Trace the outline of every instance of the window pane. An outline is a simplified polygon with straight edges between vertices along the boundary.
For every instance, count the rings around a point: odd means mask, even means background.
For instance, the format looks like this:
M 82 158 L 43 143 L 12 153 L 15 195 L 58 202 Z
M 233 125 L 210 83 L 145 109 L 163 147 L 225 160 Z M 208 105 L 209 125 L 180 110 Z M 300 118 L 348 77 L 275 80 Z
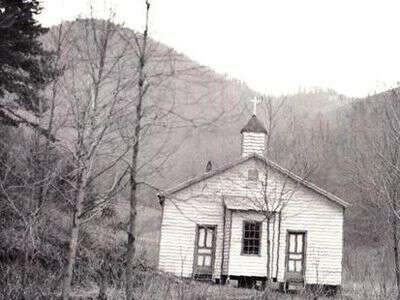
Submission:
M 211 266 L 211 256 L 205 256 L 204 259 L 204 266 Z
M 205 228 L 199 228 L 199 232 L 198 245 L 200 247 L 204 247 L 205 245 Z
M 204 258 L 202 255 L 198 255 L 197 260 L 197 265 L 199 266 L 203 266 Z
M 295 268 L 294 261 L 290 260 L 288 262 L 288 269 L 290 272 L 294 272 L 295 270 Z
M 301 272 L 302 270 L 302 261 L 295 261 L 296 267 L 296 272 Z
M 246 254 L 259 254 L 260 250 L 260 229 L 261 227 L 259 222 L 245 222 L 244 225 L 243 247 L 243 253 Z
M 210 247 L 212 247 L 213 231 L 212 229 L 207 229 L 206 247 L 212 248 Z
M 296 249 L 295 250 L 296 245 L 296 235 L 292 234 L 289 234 L 289 252 L 297 252 L 295 251 Z
M 300 253 L 302 252 L 303 246 L 303 236 L 304 235 L 301 234 L 297 235 L 297 252 Z

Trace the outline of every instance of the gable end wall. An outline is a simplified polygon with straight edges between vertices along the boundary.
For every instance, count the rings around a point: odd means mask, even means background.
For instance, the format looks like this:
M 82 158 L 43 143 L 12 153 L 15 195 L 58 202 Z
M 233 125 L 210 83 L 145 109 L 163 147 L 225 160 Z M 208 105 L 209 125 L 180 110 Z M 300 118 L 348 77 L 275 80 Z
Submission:
M 176 193 L 171 197 L 165 199 L 161 231 L 159 269 L 179 276 L 192 277 L 196 224 L 217 225 L 216 250 L 216 258 L 214 264 L 214 278 L 221 276 L 222 250 L 224 253 L 223 274 L 246 275 L 246 262 L 239 260 L 241 254 L 237 251 L 241 245 L 241 229 L 242 219 L 255 217 L 250 215 L 240 214 L 227 210 L 227 218 L 225 224 L 225 241 L 223 241 L 223 208 L 222 195 L 245 196 L 252 197 L 260 192 L 258 187 L 247 182 L 247 169 L 256 167 L 261 168 L 259 161 L 249 160 L 244 163 L 189 187 Z M 272 271 L 271 277 L 277 277 L 279 281 L 284 281 L 285 275 L 286 235 L 288 230 L 307 230 L 306 283 L 317 283 L 337 285 L 341 285 L 343 236 L 343 208 L 306 187 L 299 187 L 289 201 L 282 214 L 278 255 L 278 232 L 270 233 L 275 237 L 274 260 L 271 267 Z M 266 260 L 258 261 L 260 266 L 251 270 L 251 276 L 265 276 Z M 277 176 L 277 181 L 282 180 L 283 176 Z M 273 226 L 278 229 L 277 220 Z M 229 236 L 232 227 L 233 236 Z M 266 243 L 265 234 L 262 243 Z M 278 265 L 276 260 L 279 255 Z
M 223 206 L 222 195 L 228 195 L 241 196 L 245 197 L 257 192 L 258 188 L 247 185 L 247 170 L 250 168 L 255 168 L 257 164 L 255 160 L 249 160 L 222 173 L 195 184 L 170 196 L 165 198 L 161 232 L 159 259 L 159 266 L 160 270 L 184 277 L 191 277 L 193 268 L 193 258 L 195 246 L 195 242 L 196 224 L 217 225 L 216 252 L 214 266 L 214 277 L 218 278 L 221 275 L 222 249 L 226 254 L 229 250 L 229 228 L 230 222 L 229 217 L 225 224 L 226 233 L 225 246 L 223 246 Z M 225 259 L 225 267 L 228 263 Z

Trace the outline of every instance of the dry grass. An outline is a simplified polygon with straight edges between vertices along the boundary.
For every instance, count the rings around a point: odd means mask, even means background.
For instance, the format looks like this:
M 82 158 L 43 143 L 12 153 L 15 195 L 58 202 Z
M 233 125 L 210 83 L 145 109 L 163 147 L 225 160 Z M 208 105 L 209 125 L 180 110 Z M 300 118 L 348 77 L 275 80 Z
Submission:
M 228 286 L 221 286 L 187 280 L 179 280 L 166 277 L 162 278 L 153 275 L 149 275 L 144 278 L 141 286 L 136 288 L 136 299 L 147 300 L 153 299 L 160 300 L 168 299 L 175 300 L 185 300 L 194 299 L 215 300 L 219 299 L 224 300 L 240 299 L 247 300 L 262 300 L 266 299 L 273 300 L 283 299 L 281 300 L 319 299 L 334 300 L 338 299 L 355 300 L 374 299 L 378 300 L 395 299 L 395 294 L 380 294 L 376 293 L 372 294 L 366 291 L 362 290 L 343 291 L 334 297 L 311 292 L 306 290 L 293 293 L 283 293 L 276 290 L 260 291 L 252 289 L 245 289 Z M 76 291 L 74 299 L 81 299 L 96 298 L 99 289 L 94 287 L 83 291 Z M 125 299 L 123 289 L 109 288 L 107 292 L 109 299 Z
M 378 248 L 371 248 L 345 249 L 343 269 L 344 273 L 343 282 L 343 288 L 346 294 L 352 296 L 352 299 L 394 299 L 395 297 L 396 288 L 394 279 L 393 266 L 390 250 L 384 247 L 380 247 Z
M 307 299 L 336 299 L 357 300 L 372 299 L 376 300 L 391 299 L 395 299 L 393 281 L 389 271 L 390 265 L 390 261 L 386 253 L 381 249 L 360 249 L 356 251 L 346 251 L 344 263 L 344 268 L 343 289 L 334 297 L 325 297 L 322 291 L 314 291 L 306 290 L 291 294 L 285 294 L 272 289 L 263 292 L 258 290 L 237 288 L 228 285 L 224 286 L 199 282 L 187 279 L 181 279 L 164 274 L 158 273 L 152 270 L 137 273 L 137 278 L 136 299 L 176 299 L 180 300 L 199 299 L 209 300 L 220 299 L 224 300 L 239 299 L 252 299 L 256 300 L 267 299 L 273 300 L 278 299 L 288 300 Z M 74 295 L 78 298 L 95 298 L 98 292 L 97 287 L 92 287 L 83 291 L 79 291 Z M 109 299 L 124 299 L 123 287 L 110 287 L 108 290 Z M 144 249 L 147 246 L 142 243 Z
M 273 300 L 278 299 L 304 299 L 303 295 L 287 294 L 286 295 L 275 291 L 262 292 L 257 290 L 236 288 L 229 286 L 223 286 L 182 279 L 182 280 L 170 276 L 150 273 L 140 274 L 141 285 L 136 288 L 136 295 L 135 299 L 146 300 L 153 300 L 175 299 L 180 300 L 199 299 L 207 299 L 212 300 L 223 299 L 252 299 L 256 300 L 267 299 Z M 75 299 L 84 298 L 96 298 L 99 289 L 93 288 L 82 292 L 75 294 Z M 108 291 L 108 299 L 124 299 L 124 294 L 122 289 L 109 288 Z
M 138 262 L 136 295 L 136 299 L 256 299 L 325 299 L 321 294 L 304 291 L 297 294 L 284 294 L 271 289 L 266 292 L 255 290 L 237 288 L 230 286 L 222 286 L 181 279 L 154 271 L 157 263 L 158 253 L 158 242 L 160 218 L 160 212 L 156 209 L 141 207 L 139 215 L 139 233 L 137 250 L 137 258 Z M 117 207 L 115 216 L 96 221 L 85 226 L 82 236 L 78 262 L 75 272 L 75 290 L 73 295 L 75 299 L 96 299 L 99 289 L 98 284 L 103 274 L 101 270 L 102 253 L 106 251 L 111 252 L 107 280 L 108 299 L 124 299 L 123 274 L 123 259 L 126 236 L 124 219 L 127 211 L 126 207 Z M 326 299 L 351 299 L 357 300 L 366 299 L 394 299 L 394 285 L 390 252 L 382 248 L 374 249 L 363 249 L 346 249 L 344 259 L 343 292 L 334 298 L 330 297 Z M 53 232 L 55 246 L 45 253 L 54 253 L 58 255 L 46 255 L 46 261 L 38 261 L 30 268 L 29 281 L 22 294 L 21 275 L 22 270 L 18 260 L 8 264 L 0 264 L 0 299 L 20 299 L 21 295 L 28 299 L 54 299 L 60 294 L 60 283 L 63 260 L 60 254 L 66 245 L 60 238 L 62 230 L 56 231 L 53 226 L 51 231 L 47 231 L 48 235 Z M 54 261 L 49 268 L 49 263 L 58 257 L 58 261 Z M 61 214 L 55 217 L 62 218 Z M 59 249 L 57 253 L 53 251 Z

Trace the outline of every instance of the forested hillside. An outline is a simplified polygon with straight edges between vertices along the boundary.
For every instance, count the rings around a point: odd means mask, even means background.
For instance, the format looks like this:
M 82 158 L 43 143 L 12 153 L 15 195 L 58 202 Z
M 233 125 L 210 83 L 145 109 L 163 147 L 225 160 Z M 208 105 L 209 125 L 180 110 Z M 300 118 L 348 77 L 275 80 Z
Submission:
M 293 143 L 293 139 L 302 140 L 318 130 L 322 130 L 321 126 L 333 127 L 341 121 L 340 110 L 346 110 L 351 100 L 333 91 L 315 88 L 301 91 L 298 94 L 272 98 L 252 91 L 241 81 L 216 73 L 208 67 L 202 66 L 163 44 L 150 40 L 150 72 L 154 74 L 154 80 L 150 86 L 147 98 L 149 113 L 149 122 L 162 110 L 173 109 L 174 115 L 161 120 L 156 132 L 150 133 L 143 138 L 146 155 L 159 151 L 161 144 L 163 149 L 163 159 L 162 168 L 158 167 L 157 175 L 142 174 L 143 178 L 160 188 L 165 188 L 202 172 L 208 160 L 214 161 L 215 166 L 231 161 L 240 155 L 240 130 L 251 116 L 253 107 L 250 100 L 256 97 L 264 97 L 265 102 L 271 101 L 274 106 L 282 105 L 274 121 L 279 127 L 273 138 L 281 142 L 280 136 L 294 135 L 284 143 Z M 84 19 L 71 23 L 65 23 L 60 27 L 53 27 L 44 38 L 45 43 L 49 49 L 54 49 L 61 35 L 63 52 L 61 57 L 63 61 L 73 61 L 81 49 L 81 45 L 72 46 L 74 41 L 84 41 L 87 30 Z M 56 129 L 56 133 L 63 143 L 71 144 L 70 139 L 73 134 L 65 124 L 70 116 L 68 110 L 68 99 L 71 95 L 68 90 L 68 83 L 61 82 L 61 86 L 64 90 L 58 94 L 57 107 L 60 130 Z M 126 77 L 136 72 L 135 57 L 129 48 L 124 55 L 124 60 L 119 71 Z M 112 49 L 119 49 L 126 45 L 126 39 L 133 39 L 134 32 L 124 28 L 123 33 L 112 38 Z M 118 121 L 120 127 L 133 129 L 126 112 Z M 258 107 L 258 117 L 266 123 L 266 105 L 262 100 Z M 135 85 L 125 87 L 123 92 L 127 102 L 133 96 Z M 74 75 L 80 81 L 88 76 L 85 69 L 74 70 Z M 151 111 L 153 103 L 163 103 L 164 107 L 156 112 Z M 286 157 L 275 157 L 273 153 L 270 157 L 285 165 Z M 66 70 L 62 80 L 67 80 L 72 71 Z M 152 204 L 150 199 L 143 199 L 145 205 Z M 142 161 L 147 161 L 144 153 L 142 153 Z M 120 139 L 118 143 L 113 140 L 114 144 L 123 144 Z M 105 89 L 104 95 L 111 91 Z M 282 152 L 283 148 L 275 151 Z
M 252 91 L 245 83 L 217 73 L 169 47 L 151 39 L 147 39 L 147 51 L 143 57 L 137 55 L 145 36 L 103 20 L 79 19 L 52 28 L 41 39 L 46 49 L 53 51 L 55 64 L 63 74 L 51 83 L 44 92 L 46 99 L 38 114 L 30 117 L 49 130 L 54 138 L 52 142 L 28 126 L 13 128 L 2 125 L 0 133 L 0 265 L 0 284 L 4 297 L 18 294 L 21 289 L 26 290 L 25 298 L 45 297 L 55 291 L 59 293 L 69 245 L 69 227 L 76 222 L 76 195 L 81 192 L 82 210 L 78 217 L 82 231 L 77 243 L 79 249 L 73 283 L 121 286 L 124 279 L 124 251 L 127 241 L 129 210 L 128 205 L 132 149 L 131 143 L 138 119 L 137 99 L 144 88 L 143 106 L 140 111 L 141 131 L 138 138 L 140 146 L 136 183 L 138 190 L 138 236 L 137 271 L 144 272 L 156 264 L 160 209 L 156 193 L 205 171 L 206 163 L 211 160 L 215 168 L 240 157 L 240 130 L 252 115 L 252 98 L 258 97 L 257 115 L 269 132 L 268 158 L 317 184 L 353 204 L 346 212 L 345 235 L 346 246 L 364 248 L 373 244 L 385 254 L 378 257 L 384 265 L 391 265 L 393 258 L 393 239 L 398 242 L 396 223 L 393 212 L 397 214 L 400 159 L 398 149 L 400 121 L 398 89 L 363 99 L 352 99 L 331 90 L 317 88 L 301 90 L 297 94 L 272 97 Z M 355 269 L 348 269 L 347 280 L 354 280 Z M 144 87 L 140 84 L 143 71 L 146 75 Z M 349 266 L 353 260 L 345 256 Z M 86 186 L 84 193 L 79 189 Z

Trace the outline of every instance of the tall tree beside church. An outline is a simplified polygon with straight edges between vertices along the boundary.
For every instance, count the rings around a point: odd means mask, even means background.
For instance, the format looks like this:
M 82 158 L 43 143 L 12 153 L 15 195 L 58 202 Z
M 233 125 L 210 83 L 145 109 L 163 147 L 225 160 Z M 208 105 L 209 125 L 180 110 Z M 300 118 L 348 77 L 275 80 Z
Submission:
M 132 139 L 132 155 L 131 160 L 129 181 L 130 189 L 130 194 L 129 199 L 130 207 L 127 250 L 126 263 L 126 288 L 126 298 L 129 300 L 134 299 L 134 294 L 133 290 L 134 286 L 133 267 L 135 255 L 136 220 L 137 212 L 137 193 L 138 184 L 137 180 L 139 151 L 140 148 L 139 143 L 142 126 L 141 121 L 143 114 L 143 105 L 144 99 L 148 86 L 146 79 L 145 68 L 147 52 L 148 26 L 148 16 L 150 7 L 150 3 L 146 0 L 146 17 L 144 33 L 141 39 L 135 35 L 135 40 L 137 48 L 138 67 L 137 96 L 137 101 L 135 101 L 135 109 L 136 121 L 134 127 L 134 131 Z
M 166 92 L 161 102 L 155 95 L 158 91 L 171 89 L 175 93 L 179 89 L 169 80 L 173 78 L 188 80 L 186 76 L 190 76 L 190 72 L 196 69 L 183 63 L 182 66 L 176 66 L 175 62 L 181 59 L 172 52 L 159 49 L 150 38 L 148 34 L 150 2 L 145 0 L 145 25 L 142 33 L 130 35 L 122 34 L 123 38 L 130 43 L 135 56 L 136 63 L 131 76 L 135 84 L 135 91 L 131 99 L 131 106 L 128 110 L 128 123 L 132 124 L 122 135 L 130 150 L 129 171 L 129 216 L 127 236 L 125 287 L 126 299 L 134 299 L 134 289 L 135 281 L 134 266 L 136 250 L 137 226 L 137 208 L 140 196 L 139 189 L 145 187 L 158 191 L 157 187 L 151 182 L 151 175 L 158 174 L 165 167 L 166 163 L 176 152 L 186 137 L 186 133 L 178 138 L 177 129 L 201 128 L 217 121 L 226 111 L 221 112 L 211 120 L 200 120 L 187 114 L 178 107 L 183 105 L 195 107 L 201 104 L 201 99 L 195 96 L 189 103 L 178 105 L 176 98 L 170 96 Z M 152 145 L 153 139 L 157 136 L 157 144 Z M 170 145 L 171 138 L 175 139 L 176 144 Z
M 121 70 L 125 62 L 127 46 L 121 43 L 119 49 L 114 48 L 120 28 L 112 22 L 113 14 L 108 20 L 87 19 L 76 22 L 76 34 L 66 41 L 70 46 L 68 57 L 74 57 L 68 60 L 67 70 L 63 77 L 63 84 L 62 88 L 65 99 L 65 117 L 66 121 L 64 131 L 69 130 L 70 134 L 63 137 L 60 141 L 61 146 L 70 158 L 71 173 L 63 180 L 70 189 L 69 198 L 65 197 L 68 203 L 70 220 L 69 225 L 69 244 L 66 263 L 64 269 L 64 278 L 62 290 L 62 299 L 70 299 L 71 288 L 80 241 L 81 228 L 82 224 L 87 223 L 112 201 L 126 172 L 119 173 L 113 168 L 125 152 L 119 156 L 119 144 L 115 140 L 113 133 L 122 114 L 126 108 L 123 93 L 128 85 L 124 80 L 124 75 Z M 109 153 L 118 153 L 115 157 Z
M 131 125 L 121 131 L 122 138 L 128 146 L 130 151 L 129 167 L 129 217 L 127 234 L 126 264 L 125 269 L 126 273 L 125 284 L 126 299 L 135 299 L 134 288 L 135 281 L 134 266 L 136 250 L 137 226 L 137 207 L 146 189 L 159 192 L 158 184 L 154 184 L 152 176 L 160 176 L 176 154 L 186 138 L 196 129 L 210 127 L 223 119 L 227 121 L 231 120 L 239 106 L 226 107 L 222 105 L 216 108 L 206 116 L 199 113 L 200 108 L 209 102 L 210 90 L 200 93 L 195 92 L 196 85 L 200 85 L 197 79 L 205 86 L 209 86 L 208 77 L 204 82 L 203 75 L 210 71 L 204 68 L 187 64 L 187 60 L 173 51 L 162 49 L 149 37 L 149 18 L 150 2 L 145 0 L 145 24 L 143 32 L 131 34 L 121 33 L 122 37 L 131 44 L 135 59 L 135 63 L 130 75 L 135 85 L 135 90 L 130 97 L 130 105 L 127 109 L 127 123 Z M 190 92 L 189 100 L 177 99 L 176 95 L 181 93 L 185 92 L 185 99 Z M 190 91 L 185 90 L 185 85 L 179 85 L 183 82 L 190 83 Z
M 7 125 L 16 126 L 20 124 L 25 124 L 34 128 L 44 134 L 47 134 L 46 130 L 42 128 L 37 124 L 28 119 L 21 111 L 25 111 L 38 115 L 40 114 L 41 90 L 52 80 L 56 73 L 50 61 L 51 53 L 44 49 L 39 39 L 42 34 L 46 33 L 48 29 L 44 27 L 34 19 L 41 11 L 40 1 L 34 0 L 0 0 L 0 7 L 0 116 L 0 122 Z

